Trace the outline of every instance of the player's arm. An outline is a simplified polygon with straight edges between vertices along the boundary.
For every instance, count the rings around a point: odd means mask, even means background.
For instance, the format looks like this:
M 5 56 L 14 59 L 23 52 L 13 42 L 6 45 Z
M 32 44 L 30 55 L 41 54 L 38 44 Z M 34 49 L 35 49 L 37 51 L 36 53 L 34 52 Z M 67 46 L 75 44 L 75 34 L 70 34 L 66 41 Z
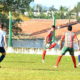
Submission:
M 45 42 L 47 43 L 51 42 L 50 41 L 51 32 L 48 32 L 48 34 L 45 38 Z
M 78 43 L 79 50 L 80 50 L 79 43 L 79 41 L 76 34 L 74 36 L 74 41 Z
M 61 38 L 60 43 L 60 48 L 61 50 L 63 46 L 62 43 L 64 40 L 65 36 L 64 34 Z

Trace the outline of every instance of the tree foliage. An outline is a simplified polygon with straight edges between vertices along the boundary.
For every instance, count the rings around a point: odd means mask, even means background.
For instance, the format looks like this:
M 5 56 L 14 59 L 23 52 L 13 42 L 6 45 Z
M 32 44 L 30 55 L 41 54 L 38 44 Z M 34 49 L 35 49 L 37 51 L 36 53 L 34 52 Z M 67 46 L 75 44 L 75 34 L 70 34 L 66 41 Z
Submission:
M 9 24 L 9 21 L 8 14 L 10 10 L 13 14 L 13 12 L 16 13 L 12 15 L 16 16 L 17 14 L 17 17 L 20 13 L 24 13 L 25 9 L 28 9 L 29 7 L 30 2 L 34 0 L 0 0 L 0 22 L 3 23 L 7 30 L 8 30 L 9 25 L 8 27 Z M 18 18 L 15 20 L 14 19 L 12 24 L 13 24 L 13 28 L 14 33 L 17 33 L 21 31 L 21 29 L 16 25 L 14 25 L 14 24 L 18 24 L 16 23 L 22 20 Z
M 80 9 L 80 1 L 79 3 L 78 1 L 77 6 L 74 7 L 73 12 L 77 13 L 76 14 L 76 19 L 80 18 L 79 17 Z
M 28 10 L 30 2 L 34 0 L 0 0 L 0 4 L 3 5 L 2 10 L 5 11 L 12 11 L 25 10 L 27 8 Z

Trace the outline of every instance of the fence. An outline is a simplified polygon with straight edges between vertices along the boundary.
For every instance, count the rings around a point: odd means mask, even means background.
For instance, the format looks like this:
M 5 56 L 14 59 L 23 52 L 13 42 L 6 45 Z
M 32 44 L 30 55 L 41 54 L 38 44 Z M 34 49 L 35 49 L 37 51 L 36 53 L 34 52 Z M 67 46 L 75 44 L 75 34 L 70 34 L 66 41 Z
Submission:
M 44 42 L 44 39 L 20 39 L 16 40 L 18 39 L 13 39 L 12 41 L 13 47 L 14 51 L 13 49 L 14 53 L 28 54 L 42 54 L 43 49 L 44 45 L 43 46 Z M 58 47 L 57 45 L 55 49 L 47 50 L 47 54 L 54 55 L 60 55 L 61 53 L 61 51 L 59 49 L 59 44 Z M 74 45 L 75 51 L 77 48 L 78 47 L 77 44 Z M 80 53 L 79 51 L 76 51 L 75 54 L 75 55 L 79 55 L 77 54 Z M 68 55 L 69 55 L 69 53 L 65 54 Z

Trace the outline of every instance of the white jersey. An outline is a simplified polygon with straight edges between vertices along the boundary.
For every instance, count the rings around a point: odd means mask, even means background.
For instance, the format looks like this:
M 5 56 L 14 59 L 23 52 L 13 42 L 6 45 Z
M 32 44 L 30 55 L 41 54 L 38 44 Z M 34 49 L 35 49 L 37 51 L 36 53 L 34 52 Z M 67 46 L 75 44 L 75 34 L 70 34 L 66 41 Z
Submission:
M 6 32 L 2 30 L 0 30 L 0 47 L 4 47 L 4 37 L 6 36 Z

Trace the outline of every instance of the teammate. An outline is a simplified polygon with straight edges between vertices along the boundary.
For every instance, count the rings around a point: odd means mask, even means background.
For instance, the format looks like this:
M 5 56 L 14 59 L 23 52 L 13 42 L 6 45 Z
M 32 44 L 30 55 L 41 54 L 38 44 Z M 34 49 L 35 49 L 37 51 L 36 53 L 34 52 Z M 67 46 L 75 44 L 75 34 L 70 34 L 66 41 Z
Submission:
M 2 62 L 5 57 L 6 53 L 5 51 L 5 47 L 7 47 L 6 38 L 6 33 L 7 32 L 3 31 L 3 25 L 4 24 L 0 23 L 0 52 L 2 55 L 0 57 L 0 62 Z M 1 66 L 0 65 L 0 67 L 1 67 Z
M 55 31 L 55 27 L 56 26 L 52 25 L 50 30 L 47 36 L 46 37 L 44 43 L 45 41 L 45 47 L 42 54 L 42 62 L 44 63 L 46 53 L 46 49 L 50 49 L 56 46 L 55 39 L 55 35 L 54 37 Z
M 68 50 L 70 54 L 74 65 L 74 68 L 76 68 L 76 60 L 74 55 L 74 51 L 73 44 L 74 39 L 78 41 L 76 34 L 73 32 L 72 31 L 72 25 L 69 25 L 68 27 L 68 31 L 66 32 L 65 33 L 61 38 L 61 42 L 60 45 L 62 49 L 62 53 L 58 58 L 55 66 L 53 67 L 57 68 L 59 64 L 61 59 L 65 54 Z M 65 41 L 63 49 L 62 46 L 62 42 Z M 79 44 L 79 43 L 78 42 L 78 44 Z

